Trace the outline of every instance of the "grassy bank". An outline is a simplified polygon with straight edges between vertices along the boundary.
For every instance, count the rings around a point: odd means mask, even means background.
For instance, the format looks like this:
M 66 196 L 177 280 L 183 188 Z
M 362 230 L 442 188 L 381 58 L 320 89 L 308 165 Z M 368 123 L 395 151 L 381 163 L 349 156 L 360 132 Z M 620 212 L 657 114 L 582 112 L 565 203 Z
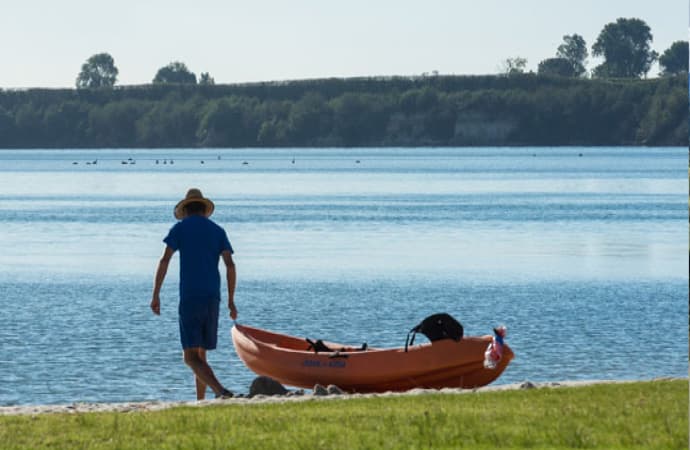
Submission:
M 119 87 L 112 89 L 52 89 L 0 90 L 0 148 L 249 148 L 336 147 L 577 146 L 662 145 L 685 146 L 688 141 L 688 79 L 686 75 L 648 79 L 588 79 L 555 77 L 532 74 L 516 74 L 509 76 L 464 76 L 336 78 L 211 86 L 172 84 Z
M 539 389 L 452 395 L 441 394 L 280 403 L 271 404 L 215 405 L 203 408 L 183 407 L 154 412 L 120 413 L 58 414 L 0 417 L 0 446 L 4 449 L 27 448 L 117 448 L 131 449 L 158 448 L 174 449 L 255 448 L 306 449 L 395 448 L 615 448 L 684 449 L 688 447 L 688 380 L 677 380 L 550 389 Z

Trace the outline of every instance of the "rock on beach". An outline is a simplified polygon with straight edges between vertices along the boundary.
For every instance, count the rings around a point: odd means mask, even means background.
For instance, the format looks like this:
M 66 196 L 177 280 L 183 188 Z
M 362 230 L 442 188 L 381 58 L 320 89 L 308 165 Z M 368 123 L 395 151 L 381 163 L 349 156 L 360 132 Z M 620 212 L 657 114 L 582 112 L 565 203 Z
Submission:
M 267 376 L 258 376 L 252 381 L 249 391 L 249 398 L 259 395 L 265 395 L 269 396 L 280 395 L 285 395 L 289 392 L 281 383 Z

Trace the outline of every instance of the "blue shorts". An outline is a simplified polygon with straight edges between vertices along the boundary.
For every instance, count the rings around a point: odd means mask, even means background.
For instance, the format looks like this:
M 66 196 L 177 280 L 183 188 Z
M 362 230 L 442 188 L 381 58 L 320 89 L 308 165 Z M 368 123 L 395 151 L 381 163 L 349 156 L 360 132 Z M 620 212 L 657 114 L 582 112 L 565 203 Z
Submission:
M 210 299 L 201 301 L 181 301 L 179 307 L 179 316 L 180 338 L 183 349 L 194 348 L 199 347 L 208 350 L 212 350 L 216 348 L 217 342 L 218 320 L 219 316 L 219 307 L 220 301 L 217 299 Z

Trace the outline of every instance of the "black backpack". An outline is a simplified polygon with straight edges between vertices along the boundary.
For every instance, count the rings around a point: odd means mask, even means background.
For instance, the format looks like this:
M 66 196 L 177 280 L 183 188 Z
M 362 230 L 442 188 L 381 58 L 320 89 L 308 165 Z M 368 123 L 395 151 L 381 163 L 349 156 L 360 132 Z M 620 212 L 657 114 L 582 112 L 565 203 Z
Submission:
M 461 340 L 464 333 L 463 326 L 455 319 L 447 313 L 438 313 L 430 316 L 426 318 L 416 326 L 411 329 L 408 333 L 405 346 L 405 353 L 408 349 L 408 346 L 413 345 L 416 333 L 422 333 L 432 342 L 444 339 L 451 339 L 457 342 Z

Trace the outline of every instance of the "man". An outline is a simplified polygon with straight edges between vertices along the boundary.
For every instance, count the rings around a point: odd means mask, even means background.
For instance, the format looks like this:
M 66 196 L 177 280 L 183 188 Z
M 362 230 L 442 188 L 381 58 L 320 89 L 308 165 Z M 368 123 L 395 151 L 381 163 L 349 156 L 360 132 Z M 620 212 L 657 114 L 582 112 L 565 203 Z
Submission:
M 228 292 L 228 304 L 231 319 L 236 320 L 237 310 L 234 303 L 234 295 L 236 283 L 236 274 L 235 265 L 232 258 L 233 250 L 224 230 L 208 218 L 213 212 L 215 207 L 212 201 L 204 197 L 199 189 L 193 188 L 188 190 L 186 197 L 175 205 L 174 215 L 179 221 L 173 226 L 165 239 L 166 247 L 158 265 L 155 277 L 152 298 L 150 306 L 154 314 L 160 315 L 160 291 L 171 259 L 175 251 L 180 250 L 180 286 L 179 317 L 180 337 L 184 354 L 184 361 L 192 370 L 195 376 L 197 400 L 204 399 L 207 386 L 212 389 L 217 397 L 228 398 L 234 395 L 218 381 L 206 360 L 206 351 L 216 349 L 220 295 L 220 275 L 218 269 L 219 255 L 225 263 Z

